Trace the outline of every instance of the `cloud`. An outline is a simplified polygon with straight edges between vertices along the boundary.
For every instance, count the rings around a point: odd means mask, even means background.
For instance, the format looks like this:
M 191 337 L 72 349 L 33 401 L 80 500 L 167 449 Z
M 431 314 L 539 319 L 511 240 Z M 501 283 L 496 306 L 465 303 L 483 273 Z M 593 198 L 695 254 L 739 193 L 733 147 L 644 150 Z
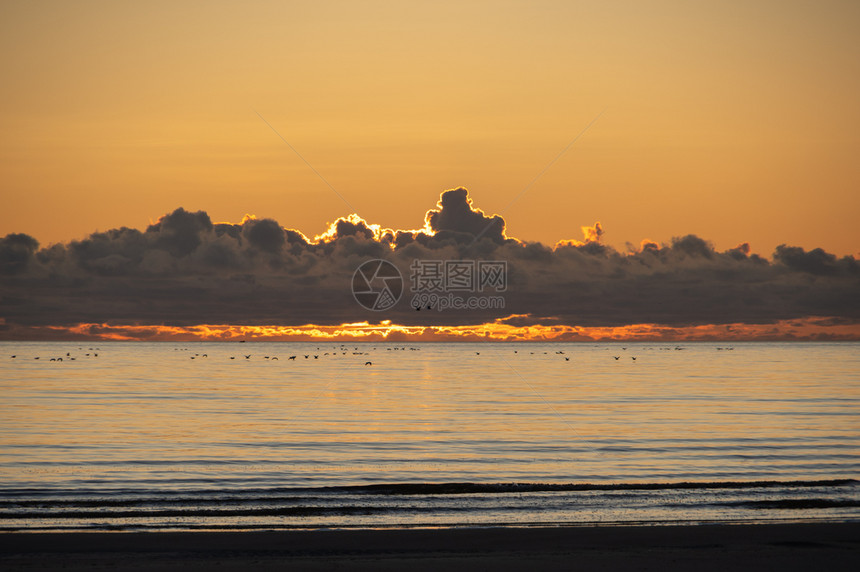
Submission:
M 285 230 L 273 219 L 265 219 L 261 220 L 252 220 L 245 224 L 243 228 L 243 236 L 247 239 L 251 246 L 265 252 L 276 253 L 280 251 L 286 243 L 287 237 Z
M 660 248 L 659 244 L 651 240 L 647 239 L 643 239 L 640 244 L 640 249 L 638 250 L 642 253 L 648 253 L 655 254 L 659 252 Z
M 363 237 L 366 239 L 378 238 L 380 227 L 377 225 L 370 225 L 356 214 L 352 214 L 347 217 L 342 217 L 333 222 L 325 232 L 315 237 L 315 242 L 329 242 L 348 237 Z
M 37 240 L 25 234 L 16 233 L 10 234 L 0 240 L 0 274 L 5 275 L 13 275 L 24 271 L 30 263 L 39 245 Z
M 432 209 L 427 212 L 425 218 L 425 226 L 437 234 L 443 234 L 448 233 L 469 235 L 469 241 L 479 238 L 486 238 L 496 243 L 500 244 L 506 241 L 505 230 L 505 221 L 501 216 L 495 215 L 491 217 L 486 216 L 480 209 L 473 208 L 467 189 L 461 187 L 456 189 L 446 191 L 442 193 L 436 209 Z
M 845 257 L 840 260 L 834 255 L 826 252 L 819 248 L 807 252 L 802 248 L 783 245 L 777 246 L 774 259 L 795 270 L 819 276 L 832 275 L 848 272 L 857 272 L 857 261 L 850 257 Z
M 581 230 L 583 234 L 584 241 L 572 239 L 564 239 L 557 242 L 554 248 L 567 247 L 581 247 L 586 246 L 595 252 L 602 251 L 599 247 L 601 237 L 604 233 L 601 222 L 597 221 L 593 226 L 582 226 Z
M 621 328 L 631 324 L 658 324 L 677 328 L 708 324 L 764 324 L 813 316 L 850 323 L 860 322 L 860 266 L 854 257 L 839 258 L 821 250 L 780 245 L 770 260 L 752 253 L 748 243 L 719 253 L 710 242 L 694 235 L 675 238 L 667 245 L 647 240 L 623 253 L 601 242 L 603 225 L 582 226 L 584 241 L 564 240 L 553 246 L 506 237 L 503 217 L 489 216 L 473 206 L 465 188 L 443 192 L 436 206 L 425 214 L 423 230 L 386 229 L 353 215 L 339 218 L 313 240 L 271 218 L 246 217 L 239 223 L 213 223 L 206 212 L 176 209 L 142 231 L 123 227 L 93 234 L 84 239 L 40 248 L 36 239 L 20 233 L 0 238 L 0 315 L 7 337 L 21 328 L 91 324 L 190 327 L 202 324 L 274 325 L 287 328 L 313 323 L 328 327 L 351 322 L 390 320 L 405 327 L 447 327 L 499 323 L 519 326 Z M 479 307 L 457 311 L 415 311 L 411 275 L 416 261 L 505 261 L 508 288 L 499 294 L 505 307 Z M 382 313 L 366 310 L 355 301 L 350 288 L 356 268 L 365 261 L 379 258 L 393 262 L 405 279 L 405 295 L 395 307 Z M 457 292 L 464 296 L 488 296 L 495 292 Z
M 585 341 L 634 340 L 662 342 L 695 341 L 725 341 L 860 340 L 860 323 L 847 321 L 811 318 L 764 324 L 714 324 L 687 326 L 669 326 L 657 324 L 636 324 L 614 327 L 588 327 L 547 324 L 518 315 L 478 325 L 442 326 L 405 326 L 384 322 L 376 323 L 362 322 L 331 326 L 314 325 L 292 326 L 257 326 L 222 324 L 186 326 L 81 324 L 66 328 L 29 328 L 15 327 L 14 332 L 20 338 L 28 335 L 30 339 L 76 340 L 97 338 L 104 340 L 197 341 L 263 340 L 272 341 L 361 341 L 382 343 L 424 341 L 528 341 L 535 340 L 558 341 Z M 0 331 L 5 328 L 0 320 Z
M 690 257 L 699 257 L 709 259 L 713 257 L 715 253 L 711 244 L 695 235 L 690 234 L 683 237 L 677 237 L 672 239 L 672 247 L 674 251 Z
M 176 257 L 186 256 L 199 247 L 203 240 L 203 236 L 212 232 L 214 227 L 207 213 L 200 211 L 193 213 L 186 211 L 182 208 L 178 208 L 174 212 L 164 216 L 156 223 L 147 229 L 147 233 L 156 234 L 157 238 L 154 244 L 157 248 L 166 250 Z
M 598 220 L 592 227 L 584 226 L 582 227 L 582 231 L 586 242 L 599 242 L 604 232 L 601 224 Z

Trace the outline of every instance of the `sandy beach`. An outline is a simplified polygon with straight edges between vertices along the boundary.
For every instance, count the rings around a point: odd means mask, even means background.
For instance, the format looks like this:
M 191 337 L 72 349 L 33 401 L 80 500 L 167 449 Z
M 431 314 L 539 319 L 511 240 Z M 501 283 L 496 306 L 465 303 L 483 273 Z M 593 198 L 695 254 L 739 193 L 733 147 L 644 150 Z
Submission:
M 550 528 L 489 528 L 277 531 L 84 533 L 7 533 L 0 535 L 0 566 L 5 570 L 184 570 L 344 570 L 522 570 L 526 569 L 695 570 L 860 570 L 860 523 L 743 524 L 737 525 L 556 527 Z

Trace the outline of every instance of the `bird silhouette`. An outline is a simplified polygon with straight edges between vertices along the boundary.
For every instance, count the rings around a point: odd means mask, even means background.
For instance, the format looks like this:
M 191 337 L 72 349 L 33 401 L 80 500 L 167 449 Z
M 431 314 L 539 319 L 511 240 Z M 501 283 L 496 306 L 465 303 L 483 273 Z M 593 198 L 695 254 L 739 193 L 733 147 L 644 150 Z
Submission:
M 613 356 L 616 361 L 620 359 L 620 356 Z
M 293 355 L 295 356 L 291 356 L 287 359 L 291 360 L 295 360 L 297 356 Z
M 370 361 L 366 361 L 364 365 L 367 366 L 372 365 L 372 362 Z

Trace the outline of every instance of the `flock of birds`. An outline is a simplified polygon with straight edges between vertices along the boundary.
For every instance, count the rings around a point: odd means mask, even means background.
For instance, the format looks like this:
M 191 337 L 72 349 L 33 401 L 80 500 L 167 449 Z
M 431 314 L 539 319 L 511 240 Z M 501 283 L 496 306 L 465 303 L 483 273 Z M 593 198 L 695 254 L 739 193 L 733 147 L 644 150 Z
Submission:
M 352 351 L 345 345 L 332 347 L 335 351 L 329 352 L 327 351 L 321 354 L 306 354 L 292 355 L 287 358 L 289 360 L 296 360 L 302 357 L 307 360 L 311 358 L 318 359 L 322 357 L 342 355 L 370 355 L 369 351 L 359 351 L 359 347 L 353 347 Z M 407 349 L 411 351 L 420 351 L 421 348 L 411 347 L 387 347 L 385 351 L 406 351 Z M 553 353 L 561 356 L 566 361 L 570 361 L 570 357 L 565 355 L 564 351 L 559 350 Z M 207 354 L 194 353 L 189 359 L 204 358 L 208 358 Z M 263 355 L 263 359 L 273 361 L 279 360 L 278 356 Z M 254 354 L 241 354 L 246 360 L 250 360 Z M 174 348 L 174 351 L 188 351 L 188 348 Z M 373 365 L 372 361 L 366 361 L 364 365 L 367 366 Z M 236 360 L 237 356 L 229 356 L 229 360 Z M 371 351 L 377 351 L 379 347 L 373 347 Z M 621 356 L 613 356 L 615 360 L 619 360 Z M 481 352 L 476 351 L 474 355 L 481 355 Z M 541 353 L 546 356 L 549 352 L 545 351 Z M 632 362 L 638 358 L 631 356 Z M 518 353 L 518 350 L 513 350 L 514 355 Z M 533 356 L 537 352 L 528 352 Z M 317 346 L 316 350 L 319 351 L 321 348 Z M 624 346 L 623 350 L 628 349 Z
M 70 352 L 66 352 L 65 356 L 50 357 L 45 361 L 56 362 L 63 362 L 64 360 L 71 361 L 76 361 L 78 357 L 89 358 L 95 358 L 99 357 L 98 351 L 101 349 L 97 347 L 96 348 L 90 347 L 88 353 L 83 354 L 82 356 L 74 355 Z M 10 359 L 17 359 L 19 355 L 15 354 L 10 356 Z M 32 360 L 40 360 L 42 356 L 34 356 Z M 82 347 L 78 347 L 78 351 L 85 351 Z
M 301 357 L 307 360 L 312 359 L 320 359 L 320 357 L 334 357 L 340 355 L 344 356 L 350 354 L 355 356 L 370 355 L 370 352 L 360 351 L 358 347 L 354 347 L 351 351 L 347 346 L 343 345 L 332 347 L 333 351 L 329 351 L 319 354 L 314 353 L 306 354 L 291 355 L 286 359 L 295 361 Z M 420 347 L 390 347 L 384 348 L 388 351 L 420 351 Z M 194 353 L 189 359 L 208 358 L 208 354 L 204 354 Z M 273 361 L 279 361 L 279 356 L 264 355 L 262 359 Z M 251 360 L 253 354 L 243 354 L 239 354 L 246 360 Z M 174 351 L 188 351 L 188 348 L 174 348 Z M 366 361 L 364 365 L 369 366 L 373 365 L 372 361 Z M 237 356 L 230 355 L 229 360 L 236 360 Z M 315 349 L 320 352 L 320 346 Z M 379 348 L 373 347 L 374 352 Z
M 340 346 L 333 346 L 332 351 L 326 351 L 322 353 L 315 353 L 291 355 L 286 359 L 296 361 L 301 358 L 308 360 L 323 357 L 334 357 L 340 355 L 344 356 L 348 355 L 359 356 L 371 355 L 369 351 L 360 351 L 358 347 L 350 348 L 342 343 Z M 99 347 L 90 347 L 88 352 L 81 355 L 74 355 L 70 352 L 66 352 L 65 356 L 51 357 L 47 360 L 52 362 L 75 361 L 78 357 L 89 358 L 98 358 Z M 385 348 L 386 351 L 421 351 L 419 347 L 394 346 Z M 195 353 L 189 356 L 191 360 L 209 358 L 207 353 Z M 673 350 L 680 351 L 686 348 L 679 346 L 674 347 L 644 348 L 645 349 Z M 560 350 L 553 352 L 569 362 L 571 357 L 565 355 L 564 351 Z M 278 361 L 280 357 L 272 355 L 263 355 L 263 360 Z M 719 351 L 733 351 L 734 347 L 715 347 Z M 243 354 L 239 355 L 250 361 L 254 354 Z M 538 352 L 530 351 L 529 355 L 541 354 L 548 355 L 548 351 Z M 189 351 L 188 348 L 174 348 L 174 351 Z M 613 355 L 614 361 L 619 361 L 622 356 Z M 373 365 L 372 361 L 367 360 L 364 365 L 369 366 Z M 233 360 L 239 359 L 234 354 L 228 357 Z M 632 362 L 637 360 L 637 356 L 629 356 Z M 18 358 L 17 354 L 9 356 L 12 360 Z M 36 356 L 31 359 L 39 360 L 42 356 Z M 377 351 L 379 347 L 373 347 L 371 351 Z M 513 354 L 518 354 L 520 350 L 513 350 Z M 78 347 L 78 351 L 85 351 L 82 347 Z M 481 355 L 480 351 L 476 351 L 475 355 Z M 626 352 L 627 347 L 620 348 Z M 322 350 L 318 346 L 317 351 Z

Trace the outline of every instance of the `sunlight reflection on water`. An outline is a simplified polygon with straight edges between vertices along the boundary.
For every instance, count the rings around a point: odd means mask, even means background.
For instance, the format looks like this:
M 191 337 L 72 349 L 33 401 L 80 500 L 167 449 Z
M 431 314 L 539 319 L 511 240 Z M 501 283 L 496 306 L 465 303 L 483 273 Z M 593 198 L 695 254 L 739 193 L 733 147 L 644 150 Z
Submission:
M 849 479 L 860 474 L 857 452 L 860 441 L 860 343 L 734 343 L 731 350 L 717 350 L 725 344 L 562 344 L 514 343 L 394 345 L 390 344 L 190 343 L 110 343 L 94 346 L 69 343 L 0 343 L 0 437 L 0 491 L 115 491 L 238 490 L 422 482 L 654 483 L 658 482 Z M 444 510 L 433 518 L 449 518 Z
M 353 344 L 341 350 L 338 344 L 232 343 L 101 343 L 98 357 L 83 357 L 89 348 L 68 343 L 5 344 L 2 365 L 3 482 L 6 486 L 53 485 L 70 478 L 109 486 L 142 480 L 169 484 L 171 479 L 248 479 L 277 486 L 311 482 L 328 485 L 411 480 L 501 481 L 523 479 L 551 482 L 851 477 L 857 474 L 857 446 L 860 433 L 860 359 L 857 344 L 733 344 L 733 350 L 717 351 L 717 344 L 686 344 L 682 350 L 656 344 L 419 344 L 396 351 L 383 344 Z M 50 356 L 78 355 L 77 361 L 46 362 Z

